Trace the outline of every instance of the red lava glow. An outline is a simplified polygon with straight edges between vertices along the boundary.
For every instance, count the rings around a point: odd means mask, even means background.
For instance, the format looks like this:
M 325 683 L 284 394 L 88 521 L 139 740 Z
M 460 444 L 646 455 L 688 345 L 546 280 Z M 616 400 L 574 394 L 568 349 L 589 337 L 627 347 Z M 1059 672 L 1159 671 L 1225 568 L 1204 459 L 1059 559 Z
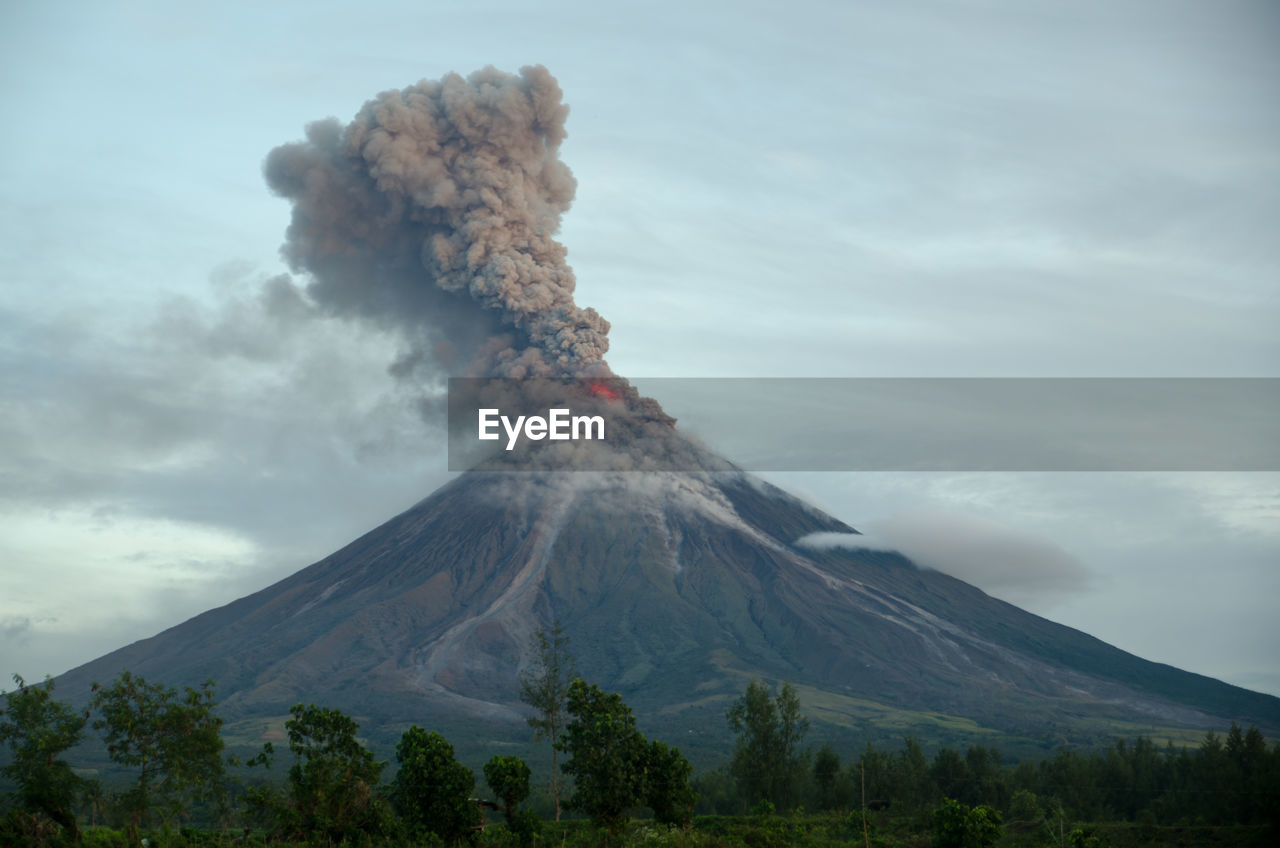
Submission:
M 609 387 L 599 383 L 592 383 L 590 386 L 590 393 L 594 396 L 604 398 L 611 401 L 615 401 L 619 399 L 619 395 Z

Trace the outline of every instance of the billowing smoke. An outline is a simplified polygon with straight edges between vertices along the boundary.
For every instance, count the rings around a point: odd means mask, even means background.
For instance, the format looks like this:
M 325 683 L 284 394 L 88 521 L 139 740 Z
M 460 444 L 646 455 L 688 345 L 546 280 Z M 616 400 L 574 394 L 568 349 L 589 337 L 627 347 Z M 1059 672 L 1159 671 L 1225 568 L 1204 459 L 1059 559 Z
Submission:
M 463 78 L 455 74 L 376 96 L 345 127 L 333 118 L 308 125 L 305 140 L 273 149 L 264 168 L 269 187 L 294 204 L 283 252 L 293 271 L 310 275 L 308 293 L 318 307 L 332 314 L 370 321 L 403 335 L 408 349 L 389 369 L 394 376 L 437 388 L 445 376 L 517 378 L 517 393 L 504 407 L 546 408 L 574 390 L 578 407 L 605 404 L 597 395 L 607 382 L 609 404 L 616 404 L 610 445 L 561 445 L 521 461 L 523 468 L 647 469 L 723 467 L 727 464 L 674 433 L 674 420 L 607 368 L 608 324 L 595 310 L 574 304 L 575 280 L 563 246 L 553 238 L 574 195 L 577 182 L 558 156 L 568 112 L 555 79 L 542 66 L 530 66 L 513 76 L 490 67 Z M 488 465 L 509 468 L 512 459 L 502 456 Z
M 400 377 L 434 375 L 582 377 L 610 375 L 604 360 L 609 324 L 595 310 L 575 305 L 575 280 L 563 246 L 553 238 L 576 190 L 576 181 L 558 155 L 568 111 L 556 81 L 544 67 L 532 65 L 514 76 L 489 67 L 465 79 L 455 74 L 376 96 L 345 128 L 333 118 L 308 125 L 305 140 L 274 148 L 265 162 L 265 176 L 271 188 L 294 204 L 283 253 L 294 271 L 310 273 L 309 295 L 323 308 L 336 314 L 358 316 L 404 333 L 410 349 L 391 369 Z

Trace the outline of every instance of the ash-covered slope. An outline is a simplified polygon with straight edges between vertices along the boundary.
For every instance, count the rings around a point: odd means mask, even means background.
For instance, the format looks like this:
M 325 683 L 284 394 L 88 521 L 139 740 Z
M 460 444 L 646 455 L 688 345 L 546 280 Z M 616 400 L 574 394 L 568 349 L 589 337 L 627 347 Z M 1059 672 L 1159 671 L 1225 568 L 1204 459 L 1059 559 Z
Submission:
M 794 544 L 804 534 L 852 528 L 747 474 L 636 473 L 468 474 L 327 558 L 274 585 L 74 670 L 58 681 L 59 692 L 73 697 L 124 668 L 174 685 L 214 678 L 229 719 L 279 715 L 299 700 L 354 710 L 371 730 L 414 722 L 521 721 L 516 672 L 532 631 L 559 618 L 570 636 L 582 676 L 623 694 L 640 715 L 663 715 L 668 723 L 723 724 L 723 708 L 752 675 L 795 682 L 837 714 L 843 699 L 970 718 L 981 725 L 1026 735 L 1101 719 L 1150 726 L 1220 727 L 1232 719 L 1280 729 L 1280 700 L 1144 660 L 989 597 L 973 587 L 884 551 L 814 551 Z

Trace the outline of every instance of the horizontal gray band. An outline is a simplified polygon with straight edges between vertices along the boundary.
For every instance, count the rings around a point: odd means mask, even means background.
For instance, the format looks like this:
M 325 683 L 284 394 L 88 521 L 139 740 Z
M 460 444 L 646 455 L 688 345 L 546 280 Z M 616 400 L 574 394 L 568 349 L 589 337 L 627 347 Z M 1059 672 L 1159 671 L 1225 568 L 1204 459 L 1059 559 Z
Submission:
M 656 378 L 630 381 L 450 380 L 450 469 L 461 471 L 496 457 L 501 470 L 709 470 L 719 456 L 747 471 L 1280 471 L 1280 378 Z M 602 417 L 605 438 L 594 441 L 531 441 L 521 432 L 510 452 L 507 437 L 482 443 L 477 438 L 477 411 L 482 403 L 505 403 L 512 422 L 520 415 L 547 417 L 550 402 L 574 415 Z M 662 423 L 661 411 L 678 420 L 675 430 Z M 635 391 L 662 406 L 640 402 Z M 694 447 L 685 451 L 685 438 L 693 439 Z

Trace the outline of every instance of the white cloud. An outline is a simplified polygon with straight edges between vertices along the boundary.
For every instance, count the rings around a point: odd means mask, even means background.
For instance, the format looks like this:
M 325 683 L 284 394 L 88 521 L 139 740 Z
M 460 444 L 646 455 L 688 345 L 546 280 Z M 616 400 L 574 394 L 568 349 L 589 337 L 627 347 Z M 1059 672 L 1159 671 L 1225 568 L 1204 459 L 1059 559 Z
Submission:
M 898 551 L 920 566 L 957 577 L 1003 599 L 1024 603 L 1031 599 L 1043 601 L 1046 595 L 1083 592 L 1090 587 L 1093 575 L 1076 557 L 1050 539 L 971 515 L 949 512 L 929 511 L 901 513 L 869 523 L 866 534 L 815 533 L 798 540 L 797 544 L 818 548 L 842 548 Z

